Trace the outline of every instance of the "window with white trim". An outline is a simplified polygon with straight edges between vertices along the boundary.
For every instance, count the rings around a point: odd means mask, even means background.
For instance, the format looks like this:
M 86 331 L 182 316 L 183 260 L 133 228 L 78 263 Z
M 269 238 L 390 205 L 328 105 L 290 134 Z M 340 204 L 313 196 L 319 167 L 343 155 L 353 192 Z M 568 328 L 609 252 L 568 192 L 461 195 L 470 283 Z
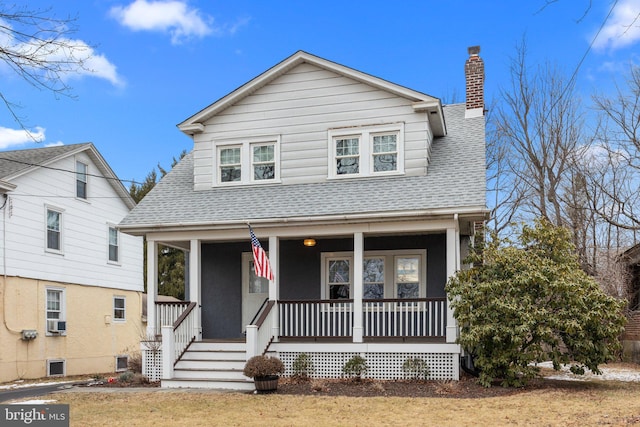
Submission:
M 116 356 L 116 361 L 115 363 L 116 367 L 115 371 L 118 372 L 127 371 L 128 369 L 128 355 L 120 355 Z
M 240 181 L 242 176 L 241 169 L 241 147 L 230 146 L 230 147 L 219 148 L 219 180 L 221 183 L 234 182 Z
M 108 227 L 108 259 L 110 262 L 117 263 L 119 260 L 119 233 L 116 227 Z
M 87 186 L 88 182 L 87 178 L 88 170 L 88 165 L 79 161 L 76 161 L 76 197 L 82 199 L 87 199 Z
M 327 279 L 328 299 L 349 299 L 351 295 L 352 271 L 351 267 L 352 263 L 352 257 L 336 257 L 326 259 Z
M 114 321 L 126 321 L 126 298 L 122 296 L 113 296 L 113 317 Z
M 216 152 L 216 185 L 260 184 L 278 182 L 280 178 L 279 163 L 279 136 L 238 141 L 236 140 L 215 142 Z
M 66 311 L 65 292 L 64 288 L 47 287 L 45 290 L 45 330 L 47 336 L 57 335 L 62 336 L 66 335 Z
M 426 297 L 426 250 L 396 250 L 394 251 L 371 251 L 363 253 L 363 299 L 410 299 Z M 323 280 L 322 299 L 347 299 L 352 298 L 353 286 L 353 254 L 345 253 L 322 253 L 323 267 Z
M 46 208 L 46 249 L 50 251 L 62 252 L 62 212 L 51 208 Z
M 356 128 L 332 129 L 328 130 L 329 142 L 329 178 L 359 177 L 398 174 L 404 174 L 404 127 L 403 123 Z

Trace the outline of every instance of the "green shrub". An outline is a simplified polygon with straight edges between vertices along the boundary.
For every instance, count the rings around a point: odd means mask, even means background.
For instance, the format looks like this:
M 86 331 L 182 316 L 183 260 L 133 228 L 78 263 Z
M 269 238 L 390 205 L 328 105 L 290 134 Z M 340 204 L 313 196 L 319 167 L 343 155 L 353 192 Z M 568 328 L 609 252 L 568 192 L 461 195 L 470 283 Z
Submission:
M 568 229 L 555 227 L 545 220 L 537 220 L 533 226 L 523 226 L 515 243 L 495 237 L 482 247 L 473 249 L 469 259 L 474 268 L 460 271 L 448 282 L 446 289 L 456 318 L 461 328 L 458 341 L 472 357 L 481 384 L 488 387 L 495 381 L 500 381 L 503 386 L 521 386 L 540 374 L 537 363 L 550 360 L 556 370 L 567 363 L 573 373 L 582 374 L 587 369 L 597 374 L 599 365 L 615 359 L 620 347 L 619 337 L 623 331 L 625 319 L 622 313 L 625 302 L 606 295 L 595 280 L 582 270 Z
M 133 381 L 134 379 L 134 373 L 130 371 L 129 371 L 121 373 L 118 378 L 118 382 L 125 383 L 129 383 Z
M 402 368 L 408 378 L 414 380 L 425 380 L 429 376 L 430 370 L 428 365 L 423 359 L 417 358 L 407 358 L 403 364 Z
M 302 353 L 297 356 L 292 365 L 293 375 L 297 377 L 307 378 L 314 373 L 314 364 L 309 355 L 305 353 Z
M 368 371 L 369 367 L 366 362 L 366 359 L 358 355 L 355 355 L 344 364 L 343 368 L 343 372 L 350 377 L 355 377 L 356 380 L 360 380 L 364 374 Z

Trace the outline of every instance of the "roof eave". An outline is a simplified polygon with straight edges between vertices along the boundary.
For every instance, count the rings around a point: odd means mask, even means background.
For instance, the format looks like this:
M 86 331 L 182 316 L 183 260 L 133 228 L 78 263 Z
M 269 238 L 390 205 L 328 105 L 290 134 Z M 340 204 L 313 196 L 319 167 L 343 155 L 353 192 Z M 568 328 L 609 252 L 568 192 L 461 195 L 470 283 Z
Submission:
M 133 225 L 119 224 L 118 229 L 129 234 L 142 236 L 149 232 L 194 231 L 224 229 L 231 229 L 245 227 L 248 223 L 258 225 L 262 227 L 299 227 L 305 225 L 319 225 L 351 223 L 395 221 L 400 220 L 413 220 L 438 219 L 452 217 L 456 215 L 461 219 L 476 221 L 486 220 L 489 216 L 489 211 L 483 206 L 458 207 L 377 213 L 348 214 L 316 216 L 307 216 L 279 218 L 249 219 L 186 223 L 187 222 L 158 224 L 137 224 Z
M 439 99 L 435 99 L 431 101 L 424 101 L 414 102 L 412 106 L 415 112 L 422 111 L 428 113 L 428 120 L 434 136 L 439 137 L 446 136 L 447 132 L 442 105 Z

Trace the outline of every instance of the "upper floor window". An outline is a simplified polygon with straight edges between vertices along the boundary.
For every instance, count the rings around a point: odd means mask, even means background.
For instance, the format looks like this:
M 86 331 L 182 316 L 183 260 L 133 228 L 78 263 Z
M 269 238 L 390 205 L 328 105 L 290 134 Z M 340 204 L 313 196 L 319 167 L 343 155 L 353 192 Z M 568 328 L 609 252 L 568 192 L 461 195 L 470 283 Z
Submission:
M 260 180 L 271 180 L 275 178 L 275 143 L 268 143 L 266 144 L 256 144 L 251 146 L 252 156 L 252 166 L 253 180 L 259 181 Z
M 46 249 L 56 251 L 62 251 L 62 212 L 49 208 L 47 208 L 46 213 Z
M 216 143 L 217 151 L 217 157 L 216 166 L 217 170 L 216 183 L 223 185 L 261 183 L 275 182 L 279 180 L 279 137 L 254 140 L 239 141 L 225 141 Z
M 329 130 L 329 178 L 336 178 L 373 176 L 391 174 L 404 174 L 404 127 L 402 123 L 367 127 Z
M 241 147 L 232 147 L 228 148 L 221 148 L 219 152 L 220 172 L 220 182 L 229 182 L 240 181 L 242 176 L 241 169 Z
M 88 167 L 86 164 L 76 160 L 76 198 L 87 199 L 87 179 Z
M 108 227 L 108 260 L 112 262 L 119 262 L 119 239 L 118 230 L 114 227 Z
M 360 164 L 360 149 L 359 151 L 360 141 L 359 137 L 355 137 L 351 138 L 336 138 L 335 143 L 336 175 L 354 174 L 358 174 L 360 170 L 359 166 Z

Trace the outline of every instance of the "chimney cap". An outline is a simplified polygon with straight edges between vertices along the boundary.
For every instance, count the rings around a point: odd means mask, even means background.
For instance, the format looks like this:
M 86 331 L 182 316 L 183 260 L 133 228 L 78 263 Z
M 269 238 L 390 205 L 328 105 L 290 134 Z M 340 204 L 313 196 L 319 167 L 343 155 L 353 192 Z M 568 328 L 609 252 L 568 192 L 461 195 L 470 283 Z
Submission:
M 480 46 L 470 46 L 472 47 L 468 47 L 468 52 L 470 56 L 478 56 L 478 55 L 480 51 Z

